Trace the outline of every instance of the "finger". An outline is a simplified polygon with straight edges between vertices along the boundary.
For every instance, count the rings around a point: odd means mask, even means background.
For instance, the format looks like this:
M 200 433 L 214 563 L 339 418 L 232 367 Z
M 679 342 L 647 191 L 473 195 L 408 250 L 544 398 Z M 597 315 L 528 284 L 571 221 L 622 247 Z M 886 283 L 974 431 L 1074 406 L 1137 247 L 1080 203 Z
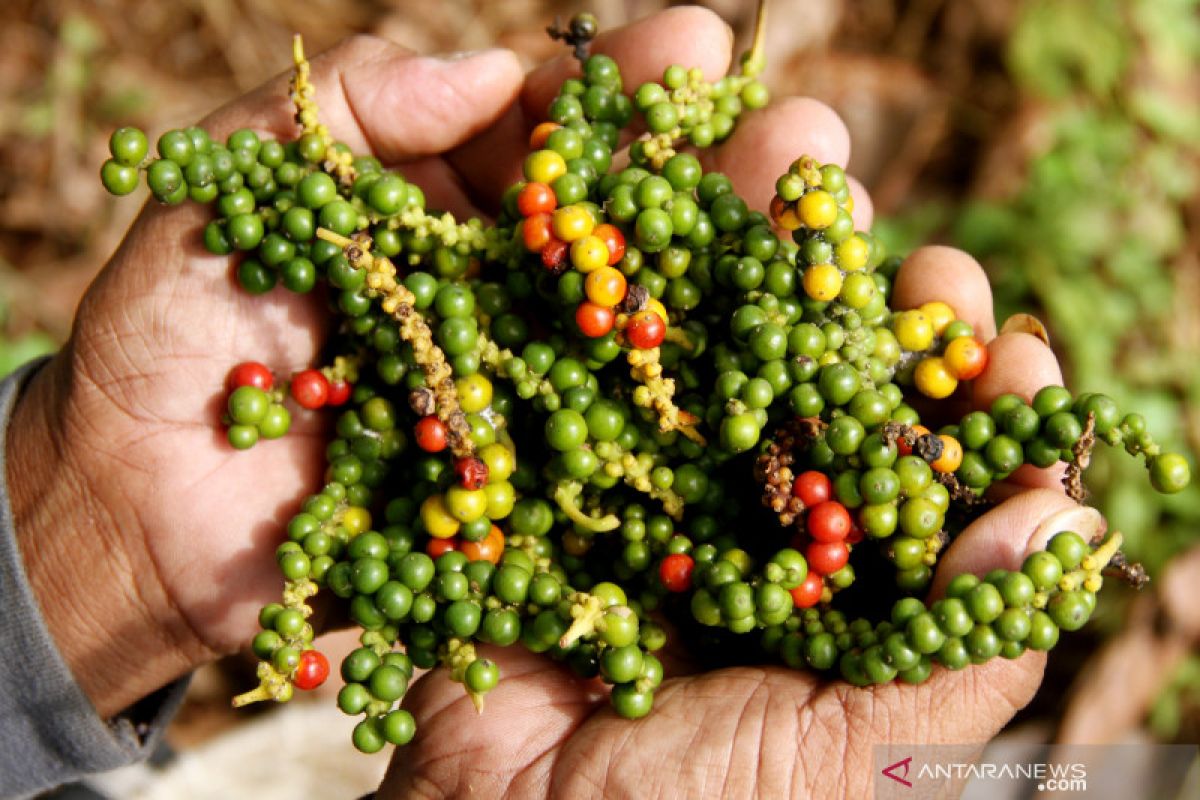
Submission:
M 976 742 L 989 740 L 1008 720 L 1034 696 L 1044 668 L 1045 654 L 1029 652 L 1011 661 L 999 657 L 957 672 L 938 666 L 928 680 L 915 689 L 892 684 L 873 690 L 873 698 L 891 709 L 887 718 L 901 721 L 900 730 L 888 730 L 893 742 L 942 741 Z M 1076 507 L 1075 503 L 1060 493 L 1047 490 L 1029 490 L 981 516 L 958 537 L 942 559 L 930 593 L 930 601 L 941 596 L 952 577 L 967 573 L 982 577 L 995 568 L 1018 570 L 1028 552 L 1044 543 L 1032 541 L 1042 522 L 1060 511 Z M 921 730 L 922 726 L 935 726 L 935 730 Z
M 1019 569 L 1031 547 L 1031 538 L 1042 522 L 1057 512 L 1077 507 L 1076 503 L 1061 492 L 1050 489 L 1030 489 L 1007 500 L 981 516 L 960 534 L 942 558 L 931 588 L 931 597 L 940 596 L 951 579 L 957 575 L 967 573 L 983 576 L 992 569 L 1001 568 L 1011 570 Z M 1033 542 L 1033 546 L 1040 546 L 1042 542 Z
M 620 65 L 625 93 L 631 94 L 644 82 L 661 80 L 664 70 L 674 64 L 701 69 L 707 80 L 714 81 L 726 74 L 731 60 L 733 37 L 732 29 L 714 12 L 697 6 L 683 6 L 669 9 L 599 35 L 591 45 L 591 52 L 607 54 Z M 544 120 L 548 107 L 565 78 L 580 75 L 580 66 L 570 53 L 564 53 L 528 74 L 520 103 L 531 120 Z
M 899 309 L 914 308 L 931 301 L 942 301 L 951 306 L 959 318 L 968 322 L 982 341 L 987 342 L 996 337 L 996 325 L 993 313 L 991 288 L 986 275 L 978 262 L 965 252 L 954 248 L 934 245 L 923 247 L 913 252 L 904 262 L 897 273 L 893 286 L 893 306 Z
M 630 95 L 643 82 L 660 79 L 665 68 L 673 64 L 699 67 L 711 81 L 724 74 L 730 64 L 732 36 L 729 27 L 713 12 L 699 7 L 689 6 L 669 9 L 620 28 L 601 33 L 591 45 L 591 52 L 606 54 L 616 60 L 621 70 L 625 92 Z M 528 134 L 533 125 L 546 119 L 548 107 L 565 79 L 580 74 L 580 64 L 571 54 L 564 53 L 531 72 L 526 78 L 520 104 L 515 105 L 492 126 L 450 154 L 449 160 L 464 177 L 474 195 L 481 198 L 497 197 L 521 176 L 521 165 L 528 150 Z
M 844 167 L 849 159 L 850 147 L 848 130 L 837 114 L 825 104 L 809 98 L 786 98 L 759 112 L 744 115 L 729 140 L 714 150 L 707 151 L 703 159 L 706 169 L 723 172 L 732 180 L 735 189 L 753 209 L 765 212 L 769 206 L 777 179 L 801 155 L 810 155 L 822 163 L 835 163 Z
M 872 225 L 874 212 L 873 203 L 868 192 L 861 182 L 855 178 L 847 176 L 854 204 L 852 215 L 855 225 L 855 229 L 861 231 L 869 231 Z
M 1038 390 L 1048 385 L 1061 385 L 1064 379 L 1056 357 L 1047 345 L 1035 336 L 1023 333 L 1005 333 L 988 342 L 988 366 L 974 382 L 972 400 L 977 408 L 988 408 L 995 399 L 1006 392 L 1016 394 L 1030 402 Z
M 447 58 L 417 57 L 405 49 L 375 36 L 354 36 L 313 59 L 311 76 L 322 121 L 334 136 L 358 152 L 370 151 L 386 163 L 395 163 L 453 148 L 496 121 L 516 99 L 523 76 L 516 55 L 506 50 L 488 50 L 465 57 Z M 282 136 L 295 135 L 294 110 L 287 92 L 289 72 L 211 115 L 204 124 L 215 132 L 226 133 L 238 127 L 250 127 Z

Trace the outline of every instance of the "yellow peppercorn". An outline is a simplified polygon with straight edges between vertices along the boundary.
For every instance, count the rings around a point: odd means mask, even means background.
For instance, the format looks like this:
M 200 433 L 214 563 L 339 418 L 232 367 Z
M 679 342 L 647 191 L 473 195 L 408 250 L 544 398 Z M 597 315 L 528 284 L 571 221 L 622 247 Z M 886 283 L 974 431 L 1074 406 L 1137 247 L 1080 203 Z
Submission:
M 932 322 L 924 312 L 919 310 L 910 310 L 902 312 L 896 316 L 893 322 L 893 331 L 902 348 L 908 351 L 917 352 L 925 350 L 931 346 L 935 334 Z
M 863 269 L 866 265 L 869 257 L 869 244 L 860 236 L 855 233 L 837 245 L 835 252 L 836 263 L 842 269 L 848 271 L 855 271 Z
M 485 515 L 492 520 L 498 520 L 506 518 L 512 511 L 516 500 L 514 488 L 507 480 L 488 483 L 482 490 L 486 497 Z
M 553 150 L 544 149 L 531 152 L 526 158 L 524 164 L 524 173 L 526 180 L 540 183 L 549 184 L 562 175 L 566 173 L 567 169 L 565 161 L 561 155 Z
M 843 277 L 837 267 L 832 264 L 817 264 L 808 268 L 803 275 L 803 284 L 806 294 L 812 299 L 823 302 L 831 301 L 837 297 L 843 285 Z
M 842 205 L 845 211 L 852 214 L 854 209 L 854 199 L 852 193 L 848 193 L 846 201 Z
M 573 241 L 570 252 L 571 262 L 578 271 L 587 274 L 607 265 L 609 257 L 609 251 L 603 240 L 593 235 L 586 235 Z M 569 232 L 574 233 L 577 228 L 571 228 Z M 584 212 L 585 216 L 590 220 L 590 216 Z
M 667 311 L 664 305 L 657 298 L 648 298 L 645 308 L 659 315 L 662 320 L 669 325 L 669 319 Z
M 609 266 L 600 266 L 591 271 L 587 276 L 584 287 L 588 300 L 600 306 L 609 307 L 615 306 L 625 298 L 627 283 L 624 275 L 618 270 Z
M 371 523 L 371 513 L 365 508 L 354 506 L 350 506 L 343 513 L 341 521 L 342 525 L 350 536 L 355 536 L 370 529 Z
M 837 202 L 831 194 L 824 190 L 813 190 L 804 194 L 798 202 L 798 215 L 801 221 L 806 227 L 816 230 L 822 230 L 832 225 L 837 216 L 838 208 Z
M 919 362 L 914 372 L 914 381 L 918 390 L 926 396 L 935 399 L 942 399 L 951 395 L 957 387 L 958 382 L 947 366 L 943 358 L 939 357 L 926 357 Z
M 943 473 L 953 473 L 960 467 L 963 459 L 963 449 L 961 444 L 956 438 L 946 435 L 938 435 L 939 439 L 943 444 L 942 454 L 934 461 L 930 465 L 935 471 Z
M 936 335 L 940 336 L 945 330 L 947 326 L 957 318 L 954 309 L 944 302 L 938 301 L 931 301 L 920 306 L 919 310 L 925 313 L 930 320 Z
M 507 480 L 515 470 L 516 460 L 512 451 L 504 445 L 498 442 L 493 442 L 480 450 L 477 455 L 488 466 L 488 483 Z
M 579 205 L 568 205 L 554 211 L 552 218 L 552 228 L 555 236 L 559 239 L 566 242 L 574 242 L 590 235 L 594 229 L 595 223 L 590 213 L 583 207 Z
M 787 204 L 781 208 L 778 215 L 773 220 L 782 228 L 789 231 L 794 231 L 801 227 L 801 221 L 797 213 L 796 204 Z
M 462 523 L 470 523 L 484 515 L 487 507 L 487 496 L 484 490 L 480 489 L 472 490 L 459 485 L 455 485 L 446 490 L 444 501 L 445 508 L 452 517 Z
M 420 517 L 427 532 L 434 538 L 450 538 L 458 532 L 460 525 L 459 520 L 452 516 L 447 508 L 442 495 L 435 494 L 428 497 L 422 504 L 420 510 Z
M 466 413 L 477 413 L 488 407 L 491 403 L 493 395 L 493 387 L 491 381 L 480 372 L 457 379 L 455 383 L 461 409 Z

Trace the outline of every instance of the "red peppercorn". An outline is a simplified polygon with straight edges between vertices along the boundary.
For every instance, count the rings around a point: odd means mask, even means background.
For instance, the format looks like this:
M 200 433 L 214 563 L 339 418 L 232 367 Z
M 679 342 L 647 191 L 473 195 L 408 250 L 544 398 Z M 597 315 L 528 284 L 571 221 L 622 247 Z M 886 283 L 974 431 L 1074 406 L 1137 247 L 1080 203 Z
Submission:
M 677 593 L 686 591 L 691 588 L 691 578 L 694 567 L 694 559 L 687 554 L 677 553 L 666 556 L 660 565 L 659 576 L 662 583 L 668 591 Z
M 819 504 L 809 510 L 805 522 L 807 532 L 815 541 L 824 543 L 844 541 L 849 534 L 852 526 L 852 520 L 845 506 L 838 502 L 830 500 Z
M 549 270 L 556 273 L 560 270 L 564 268 L 567 255 L 569 251 L 569 245 L 565 242 L 556 238 L 551 238 L 541 251 L 541 257 L 543 265 Z
M 333 406 L 340 406 L 349 401 L 353 388 L 351 384 L 345 381 L 331 381 L 330 385 L 328 401 L 328 405 Z
M 293 684 L 301 690 L 311 690 L 317 688 L 328 678 L 330 671 L 330 665 L 325 655 L 316 650 L 311 649 L 301 652 L 299 663 L 292 680 Z
M 318 409 L 329 403 L 330 385 L 323 373 L 315 369 L 308 369 L 296 374 L 291 381 L 290 392 L 293 399 L 302 407 L 308 409 Z
M 804 504 L 806 508 L 812 508 L 832 498 L 832 484 L 830 480 L 824 473 L 814 470 L 810 470 L 800 474 L 795 478 L 792 489 L 792 495 L 800 499 Z
M 459 537 L 439 538 L 431 537 L 426 546 L 426 554 L 431 558 L 435 560 L 442 555 L 447 552 L 455 551 L 459 549 Z
M 809 608 L 813 606 L 820 600 L 824 587 L 823 576 L 810 568 L 805 579 L 801 584 L 790 591 L 795 606 L 799 608 Z
M 462 487 L 469 490 L 477 490 L 482 488 L 487 484 L 489 472 L 487 465 L 479 458 L 472 456 L 467 456 L 458 459 L 453 467 Z
M 236 365 L 231 371 L 228 377 L 227 387 L 230 391 L 243 386 L 251 386 L 268 392 L 273 386 L 273 376 L 269 368 L 260 362 L 248 361 Z
M 666 330 L 666 324 L 658 314 L 650 310 L 644 310 L 632 316 L 625 329 L 625 334 L 631 345 L 640 349 L 650 349 L 658 346 L 664 341 Z
M 620 229 L 613 225 L 605 223 L 594 228 L 592 235 L 596 236 L 603 241 L 609 254 L 608 263 L 611 267 L 622 260 L 626 250 L 626 240 Z
M 612 310 L 588 301 L 582 301 L 576 310 L 575 317 L 576 323 L 582 333 L 589 338 L 597 338 L 605 336 L 613 327 L 615 316 Z
M 414 435 L 416 442 L 421 449 L 431 453 L 439 452 L 445 449 L 447 445 L 447 429 L 443 422 L 435 415 L 429 415 L 417 422 L 414 428 Z
M 810 543 L 805 554 L 810 567 L 823 575 L 833 574 L 847 564 L 849 556 L 849 549 L 843 540 L 834 542 L 814 542 Z
M 540 213 L 546 213 L 554 211 L 557 206 L 557 200 L 554 191 L 548 184 L 537 182 L 530 182 L 521 189 L 517 197 L 517 204 L 519 212 L 525 217 L 531 217 Z

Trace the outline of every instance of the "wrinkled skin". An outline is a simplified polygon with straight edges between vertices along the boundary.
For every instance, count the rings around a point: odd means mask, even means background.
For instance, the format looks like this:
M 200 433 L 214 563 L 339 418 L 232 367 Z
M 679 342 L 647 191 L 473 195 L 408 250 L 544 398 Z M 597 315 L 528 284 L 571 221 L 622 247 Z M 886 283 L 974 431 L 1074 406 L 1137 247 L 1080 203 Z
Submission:
M 321 301 L 281 291 L 253 299 L 237 289 L 228 260 L 206 255 L 198 243 L 206 209 L 148 207 L 83 300 L 69 345 L 31 381 L 18 407 L 8 442 L 8 479 L 29 576 L 65 658 L 100 712 L 107 716 L 203 662 L 243 646 L 256 631 L 256 609 L 276 596 L 280 585 L 272 554 L 282 525 L 323 472 L 320 417 L 301 412 L 288 438 L 234 454 L 218 427 L 220 388 L 232 363 L 260 359 L 285 376 L 312 363 L 324 333 Z M 925 685 L 857 689 L 780 667 L 740 668 L 691 675 L 686 658 L 666 656 L 668 674 L 649 717 L 633 723 L 614 716 L 600 683 L 580 680 L 546 658 L 513 649 L 489 652 L 505 675 L 481 716 L 439 669 L 417 681 L 406 702 L 420 725 L 415 743 L 398 751 L 379 796 L 581 797 L 592 796 L 867 796 L 872 778 L 871 747 L 877 743 L 985 742 L 1032 697 L 1045 659 L 1035 653 L 953 673 L 938 668 Z M 573 64 L 564 56 L 526 75 L 511 52 L 495 51 L 443 60 L 417 57 L 381 40 L 360 36 L 313 60 L 322 120 L 357 151 L 370 150 L 424 186 L 432 204 L 463 214 L 486 212 L 518 173 L 528 132 Z M 1025 395 L 1062 378 L 1050 349 L 1026 334 L 996 336 L 988 286 L 979 265 L 962 252 L 931 246 L 911 255 L 897 279 L 894 302 L 904 307 L 945 299 L 988 340 L 992 364 L 971 390 L 977 407 L 1008 390 Z M 849 137 L 834 113 L 816 101 L 791 98 L 749 115 L 731 140 L 706 157 L 708 167 L 726 171 L 754 207 L 765 208 L 776 176 L 800 153 L 845 165 Z M 675 63 L 700 66 L 710 78 L 727 70 L 733 37 L 712 13 L 694 7 L 674 9 L 603 35 L 595 47 L 619 60 L 629 90 Z M 1008 499 L 971 526 L 944 555 L 934 590 L 959 572 L 1018 567 L 1040 520 L 1069 504 L 1052 473 L 1023 468 L 1000 490 Z M 284 76 L 214 114 L 202 124 L 217 137 L 245 125 L 284 139 L 294 135 Z M 855 181 L 856 222 L 870 226 L 870 200 Z

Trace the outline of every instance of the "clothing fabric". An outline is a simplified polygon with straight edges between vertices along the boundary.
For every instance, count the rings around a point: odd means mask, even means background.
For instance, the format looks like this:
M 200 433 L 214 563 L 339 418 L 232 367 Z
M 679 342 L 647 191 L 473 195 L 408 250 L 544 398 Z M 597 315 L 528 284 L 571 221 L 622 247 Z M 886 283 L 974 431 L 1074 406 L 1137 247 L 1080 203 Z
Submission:
M 6 441 L 11 416 L 21 387 L 45 360 L 29 363 L 0 382 L 0 798 L 25 798 L 86 775 L 114 769 L 148 757 L 183 699 L 187 678 L 162 689 L 112 720 L 101 719 L 56 647 L 28 581 L 17 542 L 7 483 Z

